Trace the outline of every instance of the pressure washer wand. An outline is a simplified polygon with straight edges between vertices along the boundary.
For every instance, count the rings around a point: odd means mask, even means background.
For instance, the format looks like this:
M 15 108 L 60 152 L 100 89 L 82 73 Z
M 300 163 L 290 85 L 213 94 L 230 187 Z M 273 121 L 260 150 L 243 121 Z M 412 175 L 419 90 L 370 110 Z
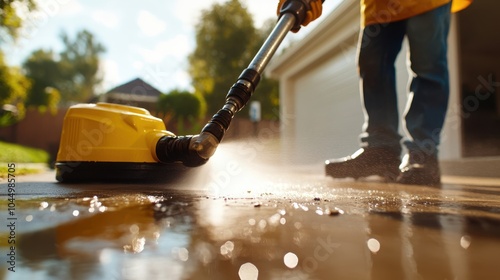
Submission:
M 229 126 L 234 115 L 238 112 L 246 105 L 259 82 L 263 71 L 290 30 L 297 32 L 302 24 L 310 7 L 309 3 L 315 0 L 289 0 L 283 4 L 280 13 L 280 18 L 270 34 L 247 68 L 242 72 L 237 81 L 230 89 L 226 97 L 226 101 L 224 105 L 211 119 L 202 130 L 200 134 L 192 136 L 163 136 L 158 142 L 156 146 L 156 155 L 161 162 L 174 162 L 181 161 L 184 165 L 193 167 L 204 164 L 214 153 Z

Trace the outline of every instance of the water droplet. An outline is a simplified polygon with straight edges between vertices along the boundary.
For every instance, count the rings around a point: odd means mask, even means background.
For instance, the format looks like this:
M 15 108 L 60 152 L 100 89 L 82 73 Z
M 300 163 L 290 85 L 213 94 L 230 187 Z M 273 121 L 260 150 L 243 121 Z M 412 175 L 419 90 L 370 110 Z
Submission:
M 33 216 L 31 215 L 27 215 L 29 216 L 25 216 L 27 217 L 25 218 L 27 222 L 31 222 L 33 220 Z
M 180 248 L 178 251 L 178 257 L 180 260 L 185 262 L 186 261 L 189 259 L 189 251 L 185 248 Z
M 234 249 L 234 243 L 230 241 L 225 242 L 220 248 L 221 255 L 227 255 L 231 253 Z
M 241 280 L 254 280 L 258 279 L 258 268 L 254 265 L 251 263 L 246 263 L 242 265 L 241 266 L 238 273 L 238 274 Z
M 79 211 L 78 210 L 74 210 L 72 213 L 74 217 L 75 215 L 75 217 L 79 216 Z
M 231 250 L 228 249 L 225 245 L 226 244 L 223 245 L 220 247 L 220 251 L 221 255 L 227 255 L 231 253 Z
M 231 251 L 235 250 L 234 249 L 234 243 L 231 241 L 227 241 L 225 244 L 226 247 Z
M 467 249 L 468 249 L 471 243 L 471 237 L 467 235 L 463 236 L 462 236 L 460 240 L 460 244 L 462 248 Z
M 253 219 L 249 219 L 248 222 L 250 225 L 254 226 L 256 224 L 256 220 L 252 218 Z
M 135 253 L 139 253 L 143 251 L 144 249 L 145 242 L 145 238 L 143 237 L 139 238 L 137 238 L 133 240 L 132 244 L 132 248 Z
M 40 210 L 42 210 L 48 207 L 49 203 L 48 205 L 48 202 L 44 202 L 46 201 L 42 202 L 41 202 L 40 206 Z
M 378 240 L 373 238 L 372 238 L 367 241 L 367 245 L 369 249 L 372 253 L 377 253 L 380 249 L 380 244 Z
M 292 269 L 296 267 L 298 263 L 299 260 L 296 254 L 290 252 L 286 254 L 285 253 L 284 259 L 284 263 L 287 267 Z
M 137 234 L 139 231 L 139 226 L 135 224 L 134 224 L 130 226 L 129 231 L 133 234 Z
M 285 225 L 286 223 L 286 218 L 281 218 L 280 220 L 280 224 Z

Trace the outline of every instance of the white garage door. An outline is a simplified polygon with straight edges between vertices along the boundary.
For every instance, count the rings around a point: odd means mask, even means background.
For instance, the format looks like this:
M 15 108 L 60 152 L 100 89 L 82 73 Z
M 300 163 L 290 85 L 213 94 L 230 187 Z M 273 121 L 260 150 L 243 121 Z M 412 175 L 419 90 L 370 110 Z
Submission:
M 352 45 L 333 55 L 330 59 L 319 65 L 296 80 L 294 91 L 295 95 L 295 112 L 296 116 L 295 127 L 295 153 L 294 162 L 303 164 L 322 163 L 325 159 L 345 156 L 352 153 L 359 148 L 359 136 L 363 122 L 363 115 L 360 101 L 359 84 L 356 61 L 356 46 Z M 400 113 L 404 109 L 408 76 L 405 64 L 406 47 L 398 57 L 398 82 Z
M 328 61 L 296 80 L 295 95 L 296 120 L 295 127 L 296 134 L 295 143 L 297 159 L 299 159 L 304 163 L 310 163 L 321 162 L 330 157 L 345 156 L 345 153 L 354 151 L 358 145 L 357 139 L 360 132 L 363 119 L 359 96 L 359 83 L 355 61 L 356 47 L 352 46 L 333 57 Z

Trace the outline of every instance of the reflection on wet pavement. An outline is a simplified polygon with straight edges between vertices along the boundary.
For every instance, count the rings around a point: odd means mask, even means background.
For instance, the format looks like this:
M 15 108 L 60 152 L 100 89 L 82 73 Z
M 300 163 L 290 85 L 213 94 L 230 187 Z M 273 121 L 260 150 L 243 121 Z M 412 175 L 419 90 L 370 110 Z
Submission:
M 54 183 L 54 173 L 41 181 L 39 176 L 17 184 L 17 260 L 15 273 L 7 272 L 7 263 L 2 261 L 0 278 L 15 279 L 308 279 L 497 279 L 500 271 L 500 185 L 462 185 L 456 182 L 436 188 L 329 179 L 320 174 L 322 167 L 282 168 L 261 159 L 263 154 L 275 155 L 265 151 L 265 145 L 234 145 L 231 150 L 220 149 L 203 169 L 176 184 L 82 184 L 70 185 Z M 0 228 L 2 253 L 7 247 L 7 227 Z M 7 205 L 0 204 L 0 220 L 6 221 Z M 6 185 L 0 181 L 0 190 Z
M 98 192 L 80 187 L 73 187 L 71 195 L 50 197 L 23 197 L 18 200 L 18 216 L 21 220 L 17 234 L 18 242 L 18 261 L 15 274 L 4 273 L 7 279 L 311 279 L 495 279 L 500 271 L 500 187 L 445 185 L 441 189 L 422 187 L 331 180 L 322 176 L 296 173 L 292 176 L 275 176 L 274 180 L 262 179 L 228 188 L 218 189 L 217 193 L 206 191 L 156 187 L 138 189 L 134 186 L 103 186 Z

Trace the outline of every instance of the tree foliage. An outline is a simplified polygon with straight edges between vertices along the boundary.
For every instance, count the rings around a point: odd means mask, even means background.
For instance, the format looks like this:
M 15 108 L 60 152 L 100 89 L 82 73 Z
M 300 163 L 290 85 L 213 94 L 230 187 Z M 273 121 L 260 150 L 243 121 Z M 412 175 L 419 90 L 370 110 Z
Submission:
M 32 82 L 32 86 L 27 95 L 26 106 L 31 107 L 36 107 L 43 110 L 48 109 L 52 112 L 55 112 L 60 98 L 60 93 L 58 88 L 62 81 L 62 71 L 59 62 L 56 60 L 55 55 L 52 51 L 38 50 L 31 54 L 29 58 L 24 62 L 23 67 L 25 69 L 26 75 Z
M 63 33 L 61 38 L 65 47 L 61 53 L 56 54 L 51 50 L 37 50 L 33 52 L 27 60 L 23 63 L 23 67 L 28 77 L 33 82 L 33 86 L 28 95 L 27 105 L 42 108 L 48 108 L 52 110 L 60 100 L 62 104 L 70 104 L 74 102 L 87 102 L 95 93 L 95 88 L 99 85 L 102 80 L 99 74 L 100 54 L 104 52 L 104 47 L 94 38 L 93 34 L 85 30 L 78 32 L 75 38 L 71 39 L 67 34 Z
M 71 39 L 65 32 L 60 36 L 64 44 L 65 48 L 60 54 L 59 66 L 61 71 L 62 82 L 59 89 L 61 93 L 61 100 L 67 102 L 72 101 L 81 102 L 85 102 L 91 97 L 95 95 L 95 88 L 102 82 L 102 78 L 99 74 L 99 66 L 100 62 L 99 55 L 106 51 L 104 46 L 96 40 L 93 34 L 86 30 L 79 31 L 75 38 Z
M 24 77 L 19 68 L 9 66 L 5 64 L 3 52 L 0 53 L 0 126 L 4 126 L 12 124 L 23 118 L 25 109 L 24 104 L 26 97 L 26 92 L 30 87 L 30 81 Z M 31 0 L 0 0 L 0 46 L 5 43 L 17 39 L 19 31 L 23 24 L 22 18 L 19 13 L 19 8 L 26 8 L 30 10 L 36 9 L 35 1 Z
M 10 40 L 8 39 L 14 40 L 18 37 L 18 33 L 19 29 L 23 26 L 23 22 L 21 16 L 19 15 L 21 7 L 26 8 L 30 11 L 35 9 L 36 7 L 35 1 L 31 0 L 0 0 L 0 44 Z
M 198 120 L 205 114 L 205 110 L 206 106 L 203 97 L 186 91 L 177 90 L 173 90 L 168 93 L 161 95 L 158 102 L 158 108 L 160 113 L 167 114 L 171 114 L 172 117 L 179 118 L 187 119 Z
M 0 103 L 2 106 L 0 109 L 0 126 L 4 126 L 9 125 L 24 117 L 24 110 L 25 112 L 24 102 L 26 98 L 26 93 L 31 85 L 28 79 L 21 73 L 20 69 L 6 65 L 4 59 L 3 53 L 0 52 Z
M 224 101 L 224 98 L 229 88 L 234 82 L 249 61 L 251 55 L 249 51 L 255 43 L 256 33 L 251 16 L 238 0 L 231 0 L 222 4 L 215 4 L 208 10 L 203 11 L 201 18 L 196 27 L 196 48 L 189 58 L 190 66 L 189 71 L 193 81 L 193 85 L 196 91 L 204 96 L 207 102 L 207 107 L 210 112 L 214 112 L 220 108 Z
M 209 9 L 203 11 L 199 22 L 196 26 L 196 47 L 194 51 L 189 57 L 190 73 L 196 93 L 203 95 L 206 101 L 209 113 L 215 113 L 224 103 L 227 92 L 243 70 L 247 67 L 253 57 L 267 36 L 263 36 L 263 32 L 256 29 L 251 16 L 239 0 L 229 0 L 222 4 L 215 4 Z M 264 117 L 269 117 L 272 113 L 273 108 L 278 106 L 277 101 L 277 83 L 263 79 L 257 90 L 258 99 L 251 100 L 260 100 Z

